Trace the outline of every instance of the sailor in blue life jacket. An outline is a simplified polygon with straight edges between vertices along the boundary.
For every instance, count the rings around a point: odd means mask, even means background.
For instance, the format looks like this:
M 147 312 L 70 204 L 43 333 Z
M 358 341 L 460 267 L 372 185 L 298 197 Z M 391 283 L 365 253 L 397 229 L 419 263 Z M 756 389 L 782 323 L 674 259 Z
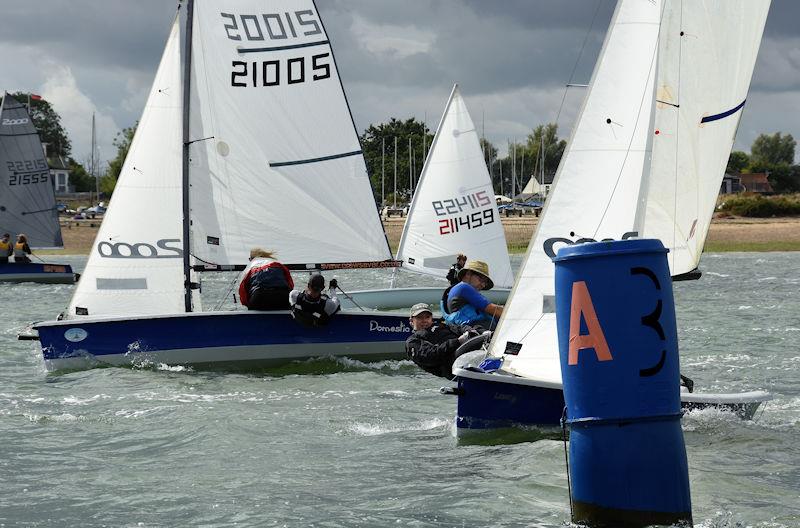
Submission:
M 489 275 L 489 267 L 484 261 L 467 261 L 464 267 L 459 271 L 458 278 L 462 281 L 448 289 L 446 302 L 441 303 L 445 322 L 462 325 L 480 325 L 491 330 L 495 326 L 503 311 L 503 306 L 492 303 L 478 291 L 482 290 L 490 290 L 494 285 Z
M 30 263 L 31 259 L 27 256 L 33 253 L 32 252 L 28 244 L 26 235 L 22 234 L 19 234 L 15 243 L 13 251 L 14 259 L 15 263 Z
M 299 322 L 309 326 L 323 326 L 328 324 L 332 316 L 340 310 L 340 302 L 334 293 L 338 285 L 335 278 L 330 281 L 330 295 L 322 293 L 325 288 L 325 278 L 319 274 L 313 274 L 310 279 L 304 291 L 292 290 L 289 296 L 292 317 Z
M 273 253 L 259 248 L 253 248 L 250 253 L 250 263 L 242 273 L 239 288 L 240 303 L 251 310 L 284 310 L 290 307 L 288 302 L 289 294 L 294 287 L 294 283 L 289 270 L 282 264 L 274 259 Z
M 10 233 L 5 233 L 0 240 L 0 264 L 7 264 L 9 261 L 9 256 L 12 254 L 13 250 L 10 240 Z
M 459 350 L 462 345 L 474 337 L 484 335 L 487 339 L 491 333 L 479 327 L 472 327 L 464 325 L 456 325 L 443 322 L 435 324 L 430 306 L 425 303 L 419 303 L 412 306 L 410 313 L 410 323 L 414 331 L 406 341 L 406 351 L 409 357 L 417 366 L 430 373 L 441 377 L 452 378 L 452 369 L 454 361 L 461 353 L 465 353 L 470 350 Z M 482 345 L 483 340 L 478 345 Z
M 458 278 L 458 274 L 460 270 L 464 268 L 467 259 L 466 255 L 459 253 L 457 256 L 456 261 L 450 268 L 448 272 L 446 277 L 452 287 L 460 282 Z

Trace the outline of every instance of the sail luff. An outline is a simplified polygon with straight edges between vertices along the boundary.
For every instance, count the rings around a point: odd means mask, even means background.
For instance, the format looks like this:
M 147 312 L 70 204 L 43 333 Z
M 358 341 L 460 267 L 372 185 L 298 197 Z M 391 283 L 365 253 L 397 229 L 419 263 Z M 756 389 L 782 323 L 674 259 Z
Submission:
M 417 191 L 422 188 L 427 178 L 429 163 L 431 154 L 434 150 L 444 122 L 455 95 L 458 89 L 458 83 L 455 83 L 452 88 L 436 130 L 433 140 L 425 160 L 417 187 Z M 403 256 L 406 239 L 409 233 L 410 223 L 408 219 L 412 214 L 419 199 L 420 193 L 415 191 L 412 199 L 406 221 L 404 224 L 403 229 L 398 247 L 397 256 L 397 260 L 404 260 Z

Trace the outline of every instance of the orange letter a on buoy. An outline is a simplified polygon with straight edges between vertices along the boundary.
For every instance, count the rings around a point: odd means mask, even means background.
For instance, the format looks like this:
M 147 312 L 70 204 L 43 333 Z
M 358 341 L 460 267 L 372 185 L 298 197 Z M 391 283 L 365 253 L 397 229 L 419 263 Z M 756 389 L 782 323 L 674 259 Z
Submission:
M 599 361 L 609 361 L 613 359 L 596 314 L 586 283 L 582 281 L 576 281 L 573 285 L 571 305 L 568 364 L 577 366 L 579 350 L 593 348 Z M 581 323 L 581 315 L 583 315 L 588 331 L 587 335 L 580 335 Z

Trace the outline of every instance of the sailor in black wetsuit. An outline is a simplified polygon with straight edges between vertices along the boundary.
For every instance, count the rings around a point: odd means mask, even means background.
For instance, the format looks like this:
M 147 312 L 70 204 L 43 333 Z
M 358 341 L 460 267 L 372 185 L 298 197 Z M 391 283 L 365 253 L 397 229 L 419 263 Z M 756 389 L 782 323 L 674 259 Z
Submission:
M 458 356 L 457 349 L 468 340 L 483 333 L 483 329 L 466 326 L 448 324 L 443 322 L 434 325 L 432 313 L 428 305 L 424 303 L 418 303 L 411 308 L 410 317 L 410 323 L 415 332 L 406 340 L 406 351 L 410 359 L 421 368 L 432 374 L 450 379 L 452 375 L 452 367 L 455 360 Z
M 340 309 L 340 301 L 335 297 L 336 279 L 331 280 L 329 296 L 321 292 L 325 289 L 325 281 L 323 275 L 315 274 L 310 279 L 304 291 L 292 290 L 289 296 L 289 301 L 292 311 L 292 317 L 296 320 L 309 326 L 323 326 L 327 324 L 332 316 Z

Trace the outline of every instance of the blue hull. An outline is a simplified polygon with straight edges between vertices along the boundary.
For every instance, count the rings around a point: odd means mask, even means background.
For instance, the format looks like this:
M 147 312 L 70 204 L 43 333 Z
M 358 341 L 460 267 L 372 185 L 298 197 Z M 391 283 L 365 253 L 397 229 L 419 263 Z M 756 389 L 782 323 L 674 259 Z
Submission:
M 30 263 L 11 263 L 0 264 L 0 282 L 14 282 L 61 283 L 70 284 L 75 282 L 77 278 L 70 265 L 64 264 Z
M 485 374 L 458 368 L 454 370 L 458 385 L 458 399 L 456 423 L 458 433 L 463 434 L 468 431 L 517 428 L 550 427 L 559 426 L 565 405 L 563 391 L 560 387 L 541 386 L 530 380 L 501 374 Z M 725 394 L 681 393 L 681 410 L 685 412 L 699 409 L 714 408 L 730 412 L 745 420 L 752 419 L 760 406 L 773 398 L 769 393 L 762 391 Z
M 50 370 L 79 369 L 93 366 L 140 364 L 144 362 L 240 370 L 274 366 L 312 357 L 329 356 L 343 356 L 370 361 L 406 357 L 404 342 L 411 332 L 406 315 L 381 313 L 338 313 L 326 327 L 307 327 L 293 320 L 288 312 L 206 312 L 125 318 L 86 318 L 38 323 L 32 327 L 38 332 L 46 368 Z
M 473 429 L 478 430 L 536 426 L 547 427 L 558 426 L 563 413 L 564 405 L 563 391 L 559 388 L 552 388 L 507 382 L 501 381 L 502 376 L 486 374 L 472 377 L 458 376 L 458 399 L 456 425 L 459 430 Z M 491 381 L 485 377 L 493 377 L 497 381 Z

